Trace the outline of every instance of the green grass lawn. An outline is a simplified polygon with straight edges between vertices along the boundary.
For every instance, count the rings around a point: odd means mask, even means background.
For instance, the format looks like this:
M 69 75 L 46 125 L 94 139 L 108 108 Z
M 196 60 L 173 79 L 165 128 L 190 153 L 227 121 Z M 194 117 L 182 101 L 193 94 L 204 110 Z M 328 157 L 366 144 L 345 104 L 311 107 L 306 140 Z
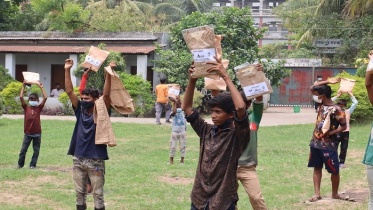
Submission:
M 118 146 L 108 149 L 110 159 L 106 163 L 105 199 L 108 209 L 176 209 L 190 209 L 190 194 L 197 164 L 199 144 L 197 136 L 189 126 L 187 133 L 187 155 L 184 165 L 179 165 L 177 157 L 174 165 L 168 165 L 169 157 L 169 142 L 171 130 L 170 126 L 113 123 Z M 18 158 L 23 136 L 23 120 L 0 119 L 1 151 L 0 160 L 0 209 L 75 209 L 75 194 L 72 178 L 72 156 L 66 156 L 74 126 L 75 121 L 62 121 L 42 120 L 43 128 L 41 150 L 36 171 L 27 167 L 32 155 L 32 146 L 26 156 L 25 169 L 16 169 Z M 262 127 L 259 131 L 259 164 L 257 168 L 263 195 L 269 209 L 367 209 L 367 199 L 364 203 L 338 202 L 334 203 L 339 207 L 328 205 L 324 206 L 304 203 L 313 194 L 312 169 L 307 168 L 309 149 L 309 144 L 313 128 L 313 124 L 288 126 Z M 365 166 L 361 163 L 370 130 L 370 125 L 353 125 L 350 134 L 350 141 L 346 164 L 349 168 L 341 170 L 341 178 L 340 191 L 354 189 L 367 188 Z M 321 188 L 323 197 L 331 196 L 330 176 L 324 170 Z M 239 192 L 240 200 L 238 204 L 238 209 L 251 209 L 248 197 L 240 185 Z M 89 209 L 93 209 L 93 198 L 89 194 L 87 203 Z

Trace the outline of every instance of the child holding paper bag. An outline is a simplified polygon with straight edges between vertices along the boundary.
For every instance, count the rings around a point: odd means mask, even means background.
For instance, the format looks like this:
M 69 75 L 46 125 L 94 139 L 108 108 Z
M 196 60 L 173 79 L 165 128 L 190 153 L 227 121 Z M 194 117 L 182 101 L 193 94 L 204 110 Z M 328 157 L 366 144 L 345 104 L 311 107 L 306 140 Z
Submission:
M 331 175 L 332 191 L 332 198 L 345 200 L 348 198 L 338 193 L 339 183 L 340 182 L 338 152 L 338 143 L 337 134 L 345 130 L 346 128 L 346 119 L 344 111 L 331 100 L 331 88 L 326 84 L 334 84 L 340 82 L 340 78 L 333 78 L 335 79 L 330 79 L 316 83 L 311 87 L 312 94 L 322 101 L 318 110 L 318 115 L 316 121 L 316 125 L 314 129 L 312 139 L 309 145 L 310 147 L 310 155 L 308 167 L 314 167 L 313 178 L 314 190 L 315 190 L 314 194 L 309 200 L 311 203 L 322 199 L 320 189 L 323 165 Z
M 25 159 L 28 148 L 32 142 L 34 152 L 29 167 L 30 165 L 31 170 L 35 168 L 37 163 L 40 149 L 41 141 L 41 129 L 40 114 L 47 100 L 47 96 L 44 88 L 41 82 L 24 80 L 22 88 L 20 94 L 20 99 L 22 106 L 24 110 L 24 136 L 21 150 L 19 154 L 18 168 L 23 168 L 24 166 Z M 39 105 L 39 97 L 37 93 L 31 93 L 28 98 L 29 104 L 28 106 L 23 98 L 24 94 L 24 91 L 26 84 L 31 84 L 31 83 L 39 86 L 41 90 L 43 95 L 43 100 Z

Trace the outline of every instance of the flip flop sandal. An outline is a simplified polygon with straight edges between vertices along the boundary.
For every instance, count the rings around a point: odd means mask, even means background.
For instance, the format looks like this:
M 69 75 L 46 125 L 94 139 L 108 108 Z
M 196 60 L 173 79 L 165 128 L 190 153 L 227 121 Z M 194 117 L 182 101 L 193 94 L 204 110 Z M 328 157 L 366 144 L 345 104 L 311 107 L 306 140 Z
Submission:
M 352 198 L 348 195 L 344 197 L 340 195 L 339 194 L 339 198 L 337 199 L 341 200 L 353 202 L 356 202 L 355 198 Z
M 322 199 L 322 197 L 321 196 L 317 196 L 315 195 L 313 196 L 307 201 L 311 202 L 315 202 Z

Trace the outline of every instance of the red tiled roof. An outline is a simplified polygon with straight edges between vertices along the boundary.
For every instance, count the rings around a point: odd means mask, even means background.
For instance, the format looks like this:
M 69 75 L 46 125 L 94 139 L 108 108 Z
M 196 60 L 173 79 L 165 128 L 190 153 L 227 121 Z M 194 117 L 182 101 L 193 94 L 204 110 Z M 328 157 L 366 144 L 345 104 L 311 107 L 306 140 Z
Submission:
M 90 46 L 28 46 L 30 45 L 21 46 L 17 45 L 19 46 L 0 46 L 0 52 L 27 52 L 48 53 L 85 53 Z M 106 46 L 105 49 L 110 51 L 111 50 L 119 52 L 126 54 L 147 54 L 155 50 L 157 46 Z

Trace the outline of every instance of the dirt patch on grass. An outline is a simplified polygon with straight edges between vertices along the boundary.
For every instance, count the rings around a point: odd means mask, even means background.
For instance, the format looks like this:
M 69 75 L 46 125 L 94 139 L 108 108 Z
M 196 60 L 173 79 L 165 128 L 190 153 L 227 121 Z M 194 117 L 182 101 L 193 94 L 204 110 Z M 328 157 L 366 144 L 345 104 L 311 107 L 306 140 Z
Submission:
M 309 209 L 316 210 L 320 209 L 324 210 L 345 209 L 355 209 L 360 207 L 364 205 L 367 201 L 369 194 L 369 189 L 365 188 L 361 188 L 357 189 L 349 189 L 340 193 L 344 196 L 349 196 L 350 200 L 344 200 L 332 199 L 330 195 L 328 196 L 322 196 L 322 199 L 315 202 L 309 202 L 308 200 L 301 204 L 295 204 L 294 206 L 298 207 L 301 209 Z
M 162 176 L 158 178 L 158 180 L 164 182 L 168 184 L 175 185 L 177 184 L 184 185 L 192 184 L 194 181 L 194 179 L 192 178 L 176 177 L 168 177 Z
M 346 162 L 348 162 L 350 158 L 351 159 L 355 160 L 359 163 L 361 163 L 361 161 L 364 156 L 365 151 L 361 150 L 351 149 L 347 152 Z M 353 141 L 355 140 L 350 140 Z
M 70 185 L 69 180 L 61 180 L 56 177 L 52 176 L 44 176 L 32 177 L 30 176 L 25 179 L 13 181 L 6 181 L 0 184 L 0 189 L 6 189 L 6 193 L 1 191 L 0 196 L 0 203 L 16 204 L 22 206 L 26 206 L 38 204 L 42 205 L 49 204 L 46 206 L 53 206 L 53 209 L 61 209 L 56 207 L 54 203 L 50 203 L 52 202 L 39 196 L 35 192 L 43 190 L 43 184 L 52 183 L 59 186 L 66 185 Z

